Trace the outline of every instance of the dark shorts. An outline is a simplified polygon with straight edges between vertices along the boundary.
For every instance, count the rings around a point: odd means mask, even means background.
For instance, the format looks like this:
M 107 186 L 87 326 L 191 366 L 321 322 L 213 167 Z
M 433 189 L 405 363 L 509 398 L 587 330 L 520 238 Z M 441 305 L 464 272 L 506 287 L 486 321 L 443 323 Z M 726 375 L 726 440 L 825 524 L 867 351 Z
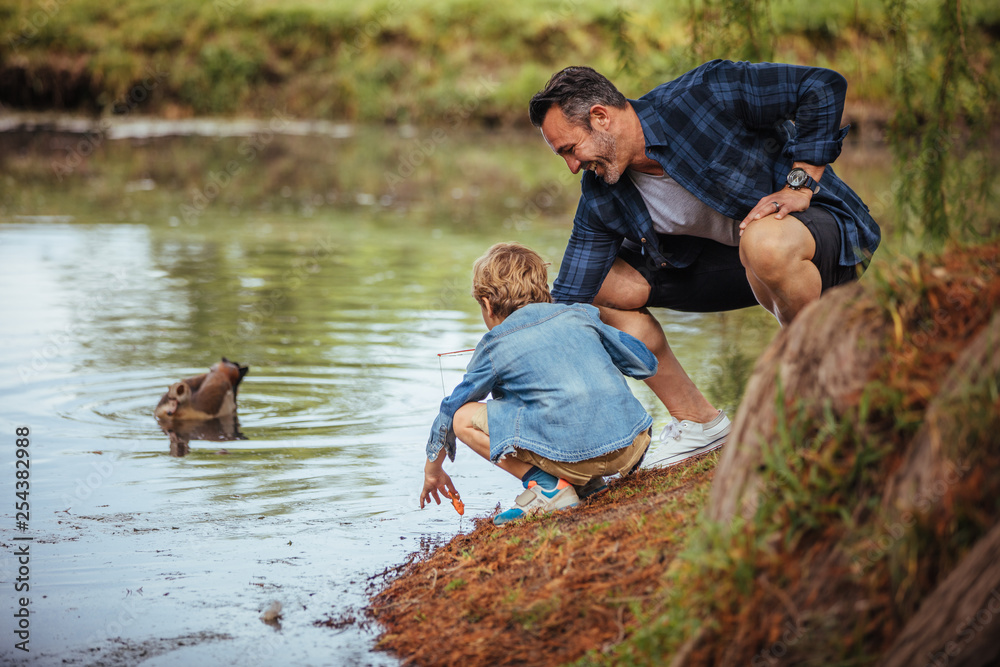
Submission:
M 826 209 L 816 206 L 801 212 L 790 214 L 802 221 L 816 242 L 816 251 L 812 260 L 819 270 L 822 281 L 822 291 L 838 285 L 856 280 L 860 277 L 859 268 L 855 266 L 844 266 L 839 263 L 842 244 L 840 228 L 834 216 Z
M 634 244 L 623 245 L 618 255 L 641 274 L 651 286 L 650 295 L 646 305 L 688 312 L 718 312 L 750 307 L 758 303 L 747 280 L 746 271 L 739 259 L 739 247 L 726 245 L 710 240 L 705 240 L 702 250 L 693 264 L 682 269 L 656 267 Z M 820 272 L 823 290 L 857 279 L 860 274 L 855 266 L 840 266 L 841 237 L 838 224 L 830 212 L 820 207 L 813 207 L 802 212 L 791 214 L 806 225 L 816 243 L 816 251 L 812 260 Z M 669 235 L 660 235 L 661 243 L 669 243 Z

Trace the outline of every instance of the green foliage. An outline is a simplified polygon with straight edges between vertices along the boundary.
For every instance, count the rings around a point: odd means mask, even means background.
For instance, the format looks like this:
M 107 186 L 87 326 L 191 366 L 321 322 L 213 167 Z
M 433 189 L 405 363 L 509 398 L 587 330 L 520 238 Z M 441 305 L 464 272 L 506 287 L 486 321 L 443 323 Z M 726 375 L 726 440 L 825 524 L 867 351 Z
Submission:
M 462 93 L 484 77 L 497 83 L 470 116 L 476 122 L 524 122 L 524 103 L 559 67 L 586 63 L 610 74 L 627 94 L 633 97 L 705 60 L 716 57 L 757 60 L 770 59 L 832 66 L 844 72 L 860 99 L 890 104 L 890 92 L 911 100 L 913 109 L 928 109 L 926 95 L 907 96 L 908 81 L 946 81 L 954 93 L 954 117 L 989 118 L 997 65 L 989 50 L 1000 13 L 984 0 L 966 6 L 947 24 L 930 0 L 860 0 L 850 3 L 816 3 L 805 0 L 662 0 L 608 4 L 594 0 L 544 0 L 529 4 L 489 3 L 478 0 L 413 1 L 381 0 L 330 3 L 313 0 L 214 0 L 210 3 L 178 0 L 167 5 L 150 0 L 116 4 L 85 0 L 47 5 L 47 11 L 31 0 L 17 0 L 0 9 L 0 62 L 59 63 L 61 58 L 78 58 L 107 101 L 124 94 L 148 67 L 170 64 L 171 75 L 160 87 L 154 104 L 174 103 L 198 113 L 267 115 L 276 106 L 301 116 L 367 121 L 432 122 L 464 101 Z M 889 67 L 892 52 L 907 53 L 907 59 Z M 955 74 L 951 83 L 940 78 L 950 66 Z M 935 45 L 930 56 L 922 56 L 923 44 Z
M 765 61 L 771 60 L 774 49 L 774 31 L 771 24 L 771 0 L 692 0 L 689 18 L 691 27 L 692 65 L 718 57 L 736 60 Z
M 544 623 L 547 619 L 561 604 L 561 601 L 557 596 L 535 601 L 527 607 L 519 608 L 514 608 L 511 612 L 512 619 L 521 626 L 522 630 L 531 631 L 538 625 Z
M 596 534 L 606 529 L 611 526 L 611 521 L 602 521 L 600 522 L 596 522 L 592 524 L 588 527 L 589 532 Z
M 237 111 L 242 101 L 250 92 L 259 75 L 261 63 L 252 51 L 245 50 L 239 45 L 230 45 L 210 43 L 205 45 L 198 54 L 195 66 L 189 69 L 190 74 L 180 91 L 181 99 L 189 103 L 198 113 L 223 113 Z
M 707 391 L 714 405 L 730 414 L 735 414 L 735 410 L 739 404 L 751 375 L 756 358 L 740 347 L 732 346 L 723 349 L 716 361 Z
M 467 582 L 461 578 L 457 578 L 450 581 L 445 585 L 444 590 L 446 592 L 450 592 L 461 589 L 467 585 Z
M 915 35 L 913 25 L 914 3 L 909 0 L 886 0 L 886 32 L 893 46 L 897 73 L 895 90 L 896 106 L 890 129 L 890 142 L 897 157 L 897 205 L 903 222 L 909 231 L 935 243 L 960 235 L 989 233 L 998 223 L 994 212 L 991 170 L 958 168 L 965 156 L 965 148 L 986 139 L 999 111 L 997 94 L 1000 89 L 1000 66 L 990 46 L 992 40 L 963 12 L 959 0 L 944 1 L 933 16 L 931 30 Z

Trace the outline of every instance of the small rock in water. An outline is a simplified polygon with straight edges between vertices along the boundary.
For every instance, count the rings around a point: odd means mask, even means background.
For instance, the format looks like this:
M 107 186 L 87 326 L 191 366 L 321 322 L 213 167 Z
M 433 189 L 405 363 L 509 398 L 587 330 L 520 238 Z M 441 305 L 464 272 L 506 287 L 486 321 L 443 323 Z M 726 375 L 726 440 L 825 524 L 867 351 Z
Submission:
M 281 617 L 282 605 L 280 601 L 273 601 L 268 608 L 264 611 L 260 617 L 261 620 L 265 622 L 273 622 Z

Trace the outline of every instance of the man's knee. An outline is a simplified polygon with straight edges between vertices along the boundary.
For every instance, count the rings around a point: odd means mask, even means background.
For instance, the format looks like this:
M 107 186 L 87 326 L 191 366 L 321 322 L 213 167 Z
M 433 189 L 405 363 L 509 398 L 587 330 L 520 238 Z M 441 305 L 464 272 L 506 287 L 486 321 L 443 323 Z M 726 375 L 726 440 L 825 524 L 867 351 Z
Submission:
M 740 259 L 746 269 L 752 272 L 759 279 L 765 282 L 778 279 L 790 270 L 795 262 L 811 259 L 812 253 L 807 242 L 811 237 L 803 225 L 804 236 L 796 229 L 783 228 L 780 221 L 768 219 L 748 226 L 741 239 L 739 249 Z
M 594 306 L 626 311 L 637 310 L 644 307 L 648 301 L 651 288 L 649 283 L 638 271 L 620 258 L 615 261 L 593 302 Z

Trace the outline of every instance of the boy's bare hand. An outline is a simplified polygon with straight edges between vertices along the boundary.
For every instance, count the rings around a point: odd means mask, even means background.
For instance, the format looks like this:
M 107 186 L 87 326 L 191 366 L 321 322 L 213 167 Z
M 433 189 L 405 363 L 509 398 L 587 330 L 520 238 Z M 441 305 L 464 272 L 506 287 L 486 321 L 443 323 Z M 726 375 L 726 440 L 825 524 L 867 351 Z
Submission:
M 425 465 L 425 478 L 420 497 L 420 509 L 429 503 L 432 497 L 437 504 L 441 503 L 440 494 L 450 494 L 457 499 L 459 495 L 450 477 L 443 469 L 443 461 L 445 457 L 442 453 L 436 461 L 428 461 Z

